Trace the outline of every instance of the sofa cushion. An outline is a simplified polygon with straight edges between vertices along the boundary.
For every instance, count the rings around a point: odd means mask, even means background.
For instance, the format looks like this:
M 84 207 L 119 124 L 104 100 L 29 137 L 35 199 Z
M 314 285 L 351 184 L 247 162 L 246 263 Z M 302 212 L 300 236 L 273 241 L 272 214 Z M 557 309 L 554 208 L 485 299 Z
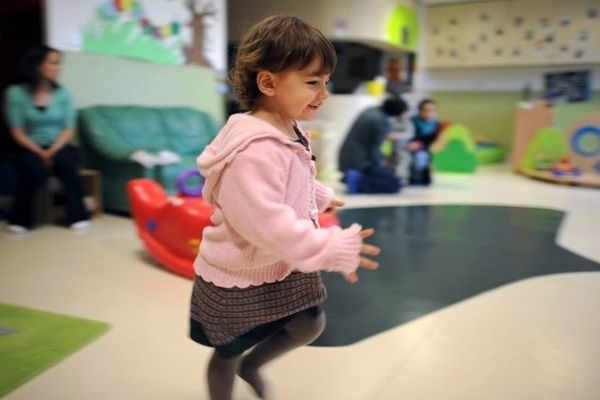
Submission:
M 94 110 L 98 117 L 103 119 L 119 136 L 122 140 L 135 149 L 145 149 L 151 152 L 155 152 L 168 148 L 168 143 L 161 120 L 161 115 L 160 111 L 150 108 L 130 106 L 108 106 L 104 107 L 96 107 Z
M 160 110 L 161 119 L 165 129 L 165 134 L 168 145 L 168 149 L 180 155 L 196 155 L 209 144 L 219 131 L 219 127 L 214 119 L 207 114 L 188 108 L 166 108 Z

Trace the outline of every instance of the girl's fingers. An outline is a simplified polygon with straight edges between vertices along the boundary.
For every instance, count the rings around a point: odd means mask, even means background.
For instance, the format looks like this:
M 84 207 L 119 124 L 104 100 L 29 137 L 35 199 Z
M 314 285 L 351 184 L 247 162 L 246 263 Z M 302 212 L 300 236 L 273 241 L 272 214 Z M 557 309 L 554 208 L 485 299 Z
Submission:
M 330 207 L 335 207 L 335 208 L 344 206 L 345 204 L 345 202 L 340 200 L 334 199 L 333 199 L 330 205 Z
M 359 263 L 360 267 L 362 267 L 366 269 L 373 270 L 377 269 L 379 267 L 379 263 L 361 256 L 361 258 Z M 344 275 L 345 279 L 350 283 L 352 284 L 358 282 L 359 278 L 356 272 L 352 272 Z
M 357 282 L 358 280 L 358 275 L 354 272 L 344 275 L 345 279 L 350 283 L 352 284 Z
M 361 257 L 360 259 L 359 266 L 367 269 L 374 270 L 378 268 L 379 267 L 379 263 L 375 261 L 369 259 L 365 257 Z
M 360 231 L 359 234 L 363 239 L 367 238 L 373 235 L 374 234 L 374 230 L 373 228 L 369 228 Z
M 381 251 L 379 247 L 372 245 L 367 244 L 363 244 L 360 253 L 363 254 L 368 255 L 372 255 L 374 256 L 379 255 Z
M 359 267 L 371 270 L 375 270 L 379 267 L 379 263 L 375 261 L 365 257 L 360 257 L 359 263 Z M 375 256 L 380 254 L 380 248 L 376 246 L 367 244 L 363 244 L 360 253 L 362 254 Z M 356 272 L 351 273 L 343 275 L 347 281 L 352 284 L 358 282 L 358 276 Z M 362 239 L 368 238 L 374 234 L 374 229 L 369 228 L 367 229 L 362 229 L 359 233 Z M 335 200 L 331 203 L 334 204 Z
M 373 270 L 378 269 L 379 265 L 379 263 L 369 259 L 365 257 L 361 257 L 359 262 L 359 266 L 366 269 Z M 352 272 L 344 275 L 345 279 L 350 283 L 352 284 L 358 282 L 358 276 L 356 272 Z

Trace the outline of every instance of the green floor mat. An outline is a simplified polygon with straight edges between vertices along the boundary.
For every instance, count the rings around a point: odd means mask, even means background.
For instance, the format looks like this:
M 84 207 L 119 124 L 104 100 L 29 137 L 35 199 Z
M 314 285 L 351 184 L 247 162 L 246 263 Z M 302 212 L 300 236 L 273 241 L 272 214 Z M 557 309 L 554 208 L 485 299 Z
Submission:
M 90 342 L 110 328 L 106 323 L 45 312 L 17 306 L 0 303 L 0 398 Z

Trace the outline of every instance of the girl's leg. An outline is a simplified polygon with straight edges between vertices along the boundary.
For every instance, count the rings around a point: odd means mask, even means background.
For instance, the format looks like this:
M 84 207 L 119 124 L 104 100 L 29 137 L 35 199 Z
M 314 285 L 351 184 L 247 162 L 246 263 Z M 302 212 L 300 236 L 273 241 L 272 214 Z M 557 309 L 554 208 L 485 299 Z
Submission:
M 262 366 L 276 358 L 298 347 L 309 344 L 318 338 L 325 328 L 326 322 L 325 312 L 321 312 L 316 316 L 314 310 L 308 310 L 300 313 L 289 322 L 279 331 L 264 341 L 255 346 L 247 355 L 243 357 L 239 372 L 239 376 L 251 385 L 260 398 L 264 398 L 265 392 L 265 385 L 260 375 L 259 370 Z
M 210 399 L 213 400 L 230 400 L 231 398 L 235 374 L 238 371 L 241 358 L 242 355 L 230 358 L 224 358 L 218 355 L 218 354 L 215 350 L 209 363 L 207 376 Z

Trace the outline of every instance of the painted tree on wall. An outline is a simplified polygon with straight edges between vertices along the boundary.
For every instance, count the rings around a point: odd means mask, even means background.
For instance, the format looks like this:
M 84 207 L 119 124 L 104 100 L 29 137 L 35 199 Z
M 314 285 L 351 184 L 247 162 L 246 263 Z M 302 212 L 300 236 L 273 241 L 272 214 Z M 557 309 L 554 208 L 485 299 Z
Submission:
M 204 4 L 198 9 L 195 0 L 187 0 L 187 7 L 192 17 L 189 25 L 192 30 L 192 40 L 191 44 L 184 47 L 184 53 L 187 64 L 211 67 L 210 63 L 206 58 L 204 52 L 205 20 L 206 17 L 215 15 L 216 13 L 213 2 L 208 2 Z

